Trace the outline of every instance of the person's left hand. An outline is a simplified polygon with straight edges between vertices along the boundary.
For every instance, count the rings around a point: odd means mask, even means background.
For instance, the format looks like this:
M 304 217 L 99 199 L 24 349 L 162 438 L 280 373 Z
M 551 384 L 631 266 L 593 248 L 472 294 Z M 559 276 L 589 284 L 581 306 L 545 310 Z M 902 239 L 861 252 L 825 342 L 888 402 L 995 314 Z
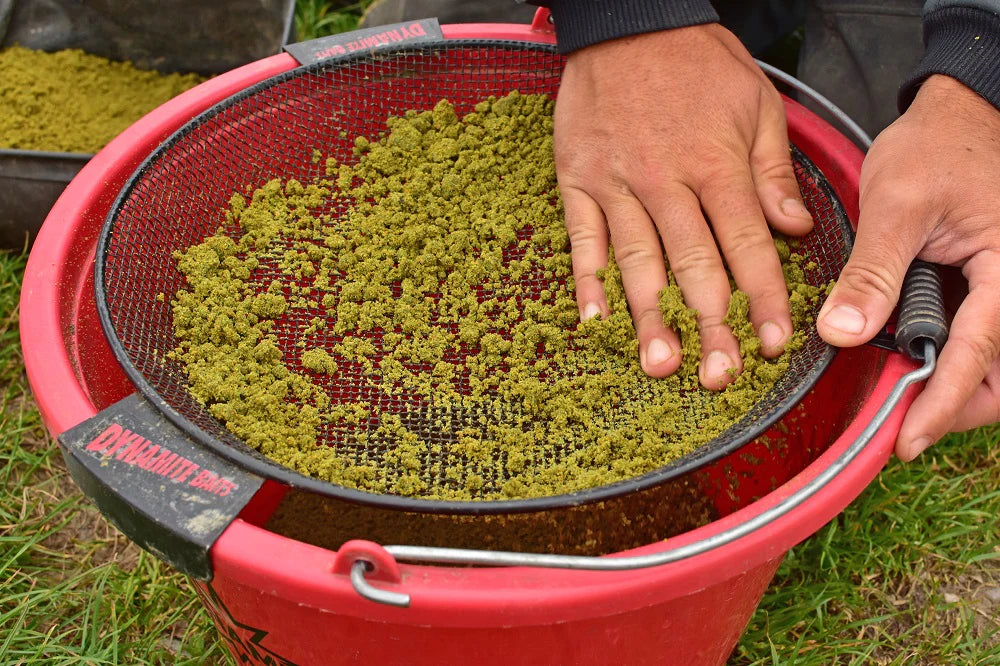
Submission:
M 977 94 L 950 77 L 934 75 L 923 84 L 910 108 L 877 138 L 866 157 L 862 171 L 859 227 L 854 251 L 819 316 L 818 329 L 824 339 L 836 346 L 857 346 L 872 338 L 886 322 L 898 299 L 905 271 L 915 256 L 937 264 L 961 267 L 970 290 L 954 316 L 949 339 L 940 353 L 935 372 L 908 411 L 897 438 L 896 455 L 910 461 L 949 431 L 960 431 L 1000 421 L 1000 186 L 1000 112 Z

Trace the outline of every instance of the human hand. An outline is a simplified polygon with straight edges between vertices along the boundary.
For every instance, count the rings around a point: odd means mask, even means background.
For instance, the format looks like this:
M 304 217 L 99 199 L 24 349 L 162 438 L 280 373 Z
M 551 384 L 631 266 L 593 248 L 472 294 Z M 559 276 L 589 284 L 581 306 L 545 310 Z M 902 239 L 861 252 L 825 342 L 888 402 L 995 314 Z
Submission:
M 723 388 L 742 367 L 738 342 L 724 320 L 731 292 L 719 247 L 739 287 L 750 296 L 750 318 L 761 339 L 764 356 L 777 357 L 793 332 L 785 283 L 768 225 L 791 236 L 809 232 L 813 222 L 801 199 L 790 158 L 783 106 L 779 95 L 736 37 L 716 23 L 651 33 L 597 44 L 573 53 L 566 63 L 555 111 L 555 150 L 556 168 L 572 250 L 573 268 L 581 319 L 608 313 L 603 287 L 595 273 L 607 264 L 610 239 L 638 337 L 642 369 L 650 376 L 663 377 L 675 371 L 682 362 L 678 335 L 663 325 L 657 295 L 667 282 L 664 252 L 688 306 L 698 311 L 703 357 L 698 371 L 702 385 L 712 389 Z
M 835 346 L 855 346 L 872 338 L 888 319 L 897 301 L 905 272 L 914 257 L 944 265 L 960 267 L 970 287 L 953 320 L 949 338 L 939 356 L 936 370 L 908 411 L 898 435 L 895 450 L 900 459 L 911 460 L 949 431 L 960 431 L 1000 421 L 1000 188 L 1000 112 L 974 92 L 950 77 L 934 75 L 923 84 L 908 111 L 875 139 L 862 168 L 859 226 L 854 250 L 836 286 L 821 310 L 817 326 L 822 337 Z

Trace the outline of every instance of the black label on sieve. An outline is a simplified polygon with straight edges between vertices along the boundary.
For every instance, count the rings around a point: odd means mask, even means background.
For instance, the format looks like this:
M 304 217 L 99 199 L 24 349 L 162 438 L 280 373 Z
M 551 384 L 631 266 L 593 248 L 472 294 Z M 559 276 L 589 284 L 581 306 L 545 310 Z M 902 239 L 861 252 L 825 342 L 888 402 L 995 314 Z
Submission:
M 182 572 L 202 580 L 210 580 L 212 575 L 209 549 L 261 486 L 262 480 L 205 449 L 172 424 L 141 395 L 133 394 L 104 410 L 91 419 L 58 436 L 70 472 L 83 492 L 95 502 L 103 514 L 128 537 Z
M 349 32 L 292 44 L 285 45 L 284 50 L 293 56 L 300 64 L 308 65 L 333 57 L 356 53 L 368 54 L 396 47 L 439 41 L 444 38 L 437 18 L 419 20 L 391 24 Z

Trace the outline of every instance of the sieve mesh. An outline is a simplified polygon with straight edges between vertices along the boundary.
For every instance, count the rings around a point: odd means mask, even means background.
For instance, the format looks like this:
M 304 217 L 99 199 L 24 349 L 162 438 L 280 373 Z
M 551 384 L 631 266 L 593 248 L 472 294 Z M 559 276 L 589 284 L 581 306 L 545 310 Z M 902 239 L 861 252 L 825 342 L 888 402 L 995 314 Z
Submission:
M 374 55 L 357 55 L 300 68 L 267 80 L 235 96 L 195 118 L 154 152 L 128 182 L 110 213 L 99 243 L 96 286 L 98 306 L 111 346 L 136 385 L 179 427 L 225 456 L 273 479 L 346 499 L 420 511 L 498 512 L 555 506 L 608 497 L 657 484 L 732 451 L 762 433 L 795 405 L 819 376 L 834 352 L 811 330 L 803 347 L 792 356 L 788 372 L 741 420 L 695 452 L 641 477 L 570 495 L 514 501 L 444 502 L 365 493 L 304 477 L 269 460 L 234 436 L 190 394 L 184 368 L 166 354 L 177 346 L 173 332 L 169 299 L 157 299 L 158 294 L 172 295 L 186 284 L 171 253 L 195 245 L 218 230 L 230 197 L 278 178 L 308 182 L 323 176 L 324 165 L 311 159 L 315 149 L 341 163 L 353 163 L 353 137 L 383 134 L 387 117 L 412 109 L 430 109 L 443 97 L 453 102 L 460 117 L 485 97 L 510 93 L 556 95 L 563 61 L 549 46 L 511 42 L 457 41 Z M 369 401 L 377 412 L 398 414 L 405 426 L 430 441 L 445 444 L 427 453 L 420 473 L 431 491 L 450 481 L 440 471 L 472 464 L 446 447 L 468 425 L 503 417 L 497 415 L 441 409 L 417 396 L 386 395 L 363 380 L 367 372 L 361 364 L 341 363 L 336 375 L 313 378 L 335 402 Z M 836 277 L 849 254 L 851 233 L 846 214 L 822 175 L 799 150 L 793 150 L 795 170 L 804 199 L 817 224 L 800 248 L 812 261 L 805 273 L 809 284 L 821 285 Z M 375 436 L 358 445 L 357 430 L 377 429 L 377 421 L 358 425 L 328 424 L 321 429 L 319 442 L 360 463 L 383 465 L 382 458 L 396 443 Z M 294 346 L 315 317 L 330 318 L 322 309 L 291 308 L 274 328 L 289 368 L 301 372 Z M 567 440 L 562 446 L 541 451 L 532 464 L 543 465 L 571 452 L 577 444 Z M 489 467 L 482 492 L 497 491 L 505 482 L 503 463 Z M 260 266 L 254 282 L 289 281 L 275 263 Z M 334 223 L 346 213 L 344 200 L 334 200 L 317 214 L 329 214 Z M 310 336 L 316 345 L 332 349 L 342 338 L 329 333 Z M 534 295 L 547 285 L 527 274 L 523 285 Z

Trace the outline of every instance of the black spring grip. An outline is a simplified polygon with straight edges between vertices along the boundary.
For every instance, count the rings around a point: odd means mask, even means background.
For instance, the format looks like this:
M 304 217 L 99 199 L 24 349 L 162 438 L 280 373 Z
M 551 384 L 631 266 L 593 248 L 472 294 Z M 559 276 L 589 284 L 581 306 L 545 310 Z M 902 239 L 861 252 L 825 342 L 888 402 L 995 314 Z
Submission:
M 946 321 L 941 280 L 937 267 L 921 260 L 915 260 L 910 266 L 904 279 L 899 305 L 899 312 L 895 338 L 898 349 L 914 360 L 924 361 L 924 342 L 931 339 L 939 352 L 948 338 L 948 325 Z

